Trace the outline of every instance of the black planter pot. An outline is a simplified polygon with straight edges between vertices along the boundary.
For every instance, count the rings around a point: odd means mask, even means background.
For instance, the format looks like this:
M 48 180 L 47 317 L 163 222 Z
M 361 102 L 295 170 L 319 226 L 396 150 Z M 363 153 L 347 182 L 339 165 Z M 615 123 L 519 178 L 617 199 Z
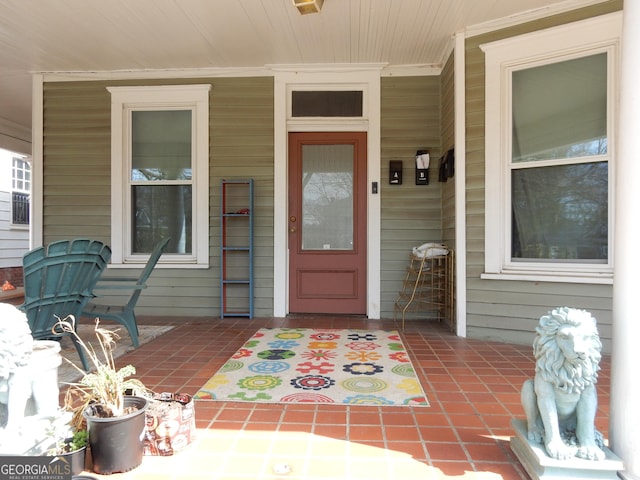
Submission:
M 108 474 L 130 471 L 140 465 L 143 459 L 145 430 L 146 426 L 145 413 L 148 403 L 146 398 L 131 396 L 125 398 L 124 407 L 137 406 L 137 410 L 121 417 L 100 418 L 91 415 L 91 406 L 83 414 L 87 422 L 92 461 L 92 468 L 95 473 Z
M 57 454 L 57 457 L 64 458 L 69 465 L 71 470 L 71 475 L 78 475 L 85 470 L 85 463 L 87 446 L 82 448 L 71 452 L 61 454 Z

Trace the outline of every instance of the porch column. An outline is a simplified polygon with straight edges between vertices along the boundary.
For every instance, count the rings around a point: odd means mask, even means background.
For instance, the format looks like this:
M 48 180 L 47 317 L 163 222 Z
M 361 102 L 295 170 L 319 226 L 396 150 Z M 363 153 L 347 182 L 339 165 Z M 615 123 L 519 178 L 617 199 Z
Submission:
M 615 261 L 613 295 L 612 361 L 611 375 L 610 426 L 609 436 L 612 450 L 623 459 L 625 466 L 624 479 L 640 479 L 640 409 L 638 402 L 640 395 L 640 383 L 638 379 L 638 362 L 640 358 L 640 303 L 638 299 L 638 279 L 640 271 L 640 218 L 637 210 L 640 205 L 640 142 L 637 137 L 640 126 L 640 55 L 637 50 L 640 42 L 640 1 L 629 1 L 624 3 L 622 43 L 620 109 L 615 175 Z

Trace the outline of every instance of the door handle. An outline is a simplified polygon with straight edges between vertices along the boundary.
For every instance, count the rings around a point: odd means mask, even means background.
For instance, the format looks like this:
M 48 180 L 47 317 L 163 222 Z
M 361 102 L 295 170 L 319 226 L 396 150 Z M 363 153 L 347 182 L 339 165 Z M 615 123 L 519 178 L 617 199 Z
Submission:
M 297 227 L 294 225 L 290 225 L 289 227 L 289 231 L 290 233 L 294 233 L 297 232 Z M 294 223 L 297 221 L 297 218 L 293 215 L 289 217 L 289 222 Z

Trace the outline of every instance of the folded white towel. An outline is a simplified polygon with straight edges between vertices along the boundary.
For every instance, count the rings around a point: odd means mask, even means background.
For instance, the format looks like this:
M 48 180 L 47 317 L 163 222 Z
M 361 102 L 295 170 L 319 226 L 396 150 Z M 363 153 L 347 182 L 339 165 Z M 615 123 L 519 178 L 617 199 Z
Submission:
M 413 247 L 413 255 L 418 258 L 422 258 L 426 257 L 428 258 L 438 256 L 444 256 L 448 254 L 449 250 L 445 245 L 436 243 L 426 243 L 417 247 Z

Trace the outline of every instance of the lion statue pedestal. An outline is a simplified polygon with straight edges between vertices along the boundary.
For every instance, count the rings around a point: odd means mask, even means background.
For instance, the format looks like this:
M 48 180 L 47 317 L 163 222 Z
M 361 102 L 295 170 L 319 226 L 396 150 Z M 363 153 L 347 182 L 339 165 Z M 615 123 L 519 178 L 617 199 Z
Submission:
M 583 478 L 618 479 L 617 470 L 623 470 L 623 462 L 605 447 L 603 436 L 595 429 L 595 417 L 597 409 L 597 396 L 596 385 L 601 355 L 601 344 L 596 326 L 596 321 L 587 311 L 564 307 L 555 309 L 541 318 L 536 329 L 537 334 L 532 346 L 536 363 L 535 377 L 524 382 L 521 395 L 526 421 L 514 420 L 512 424 L 517 435 L 511 439 L 511 448 L 532 478 L 537 479 Z

